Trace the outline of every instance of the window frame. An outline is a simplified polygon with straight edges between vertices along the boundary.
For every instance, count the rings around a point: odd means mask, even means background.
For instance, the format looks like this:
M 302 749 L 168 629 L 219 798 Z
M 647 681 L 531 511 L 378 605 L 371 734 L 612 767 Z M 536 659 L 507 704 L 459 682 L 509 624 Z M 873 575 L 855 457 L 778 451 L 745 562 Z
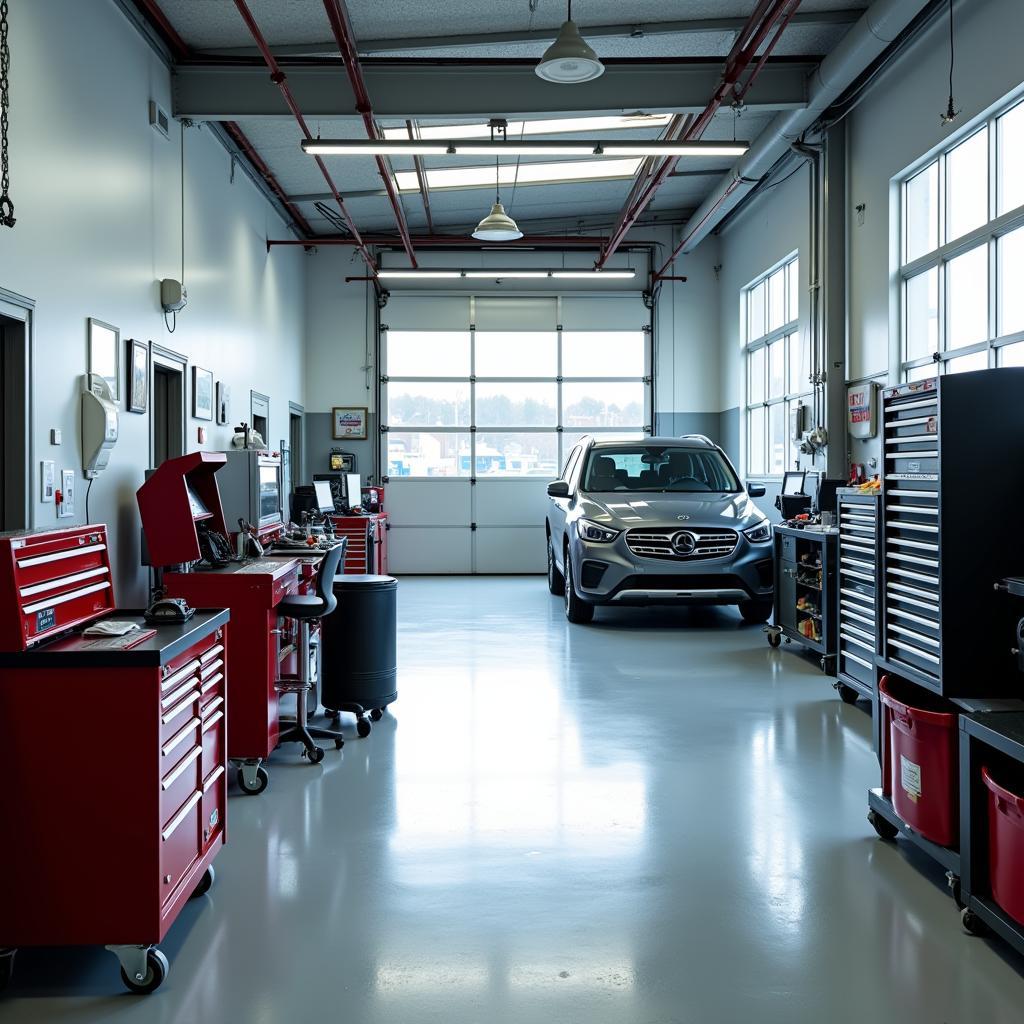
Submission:
M 794 347 L 798 353 L 807 346 L 808 341 L 801 331 L 800 304 L 801 290 L 799 286 L 800 261 L 799 250 L 794 250 L 748 283 L 741 291 L 741 332 L 743 375 L 743 445 L 745 474 L 747 478 L 762 480 L 779 480 L 785 472 L 793 442 L 789 434 L 789 422 L 793 402 L 803 402 L 814 394 L 810 376 L 811 366 L 807 366 L 808 378 L 801 390 L 791 391 Z M 787 458 L 780 473 L 771 471 L 771 408 L 782 405 Z M 785 271 L 784 290 L 784 323 L 769 330 L 770 289 L 769 280 L 780 271 Z M 778 344 L 783 344 L 783 388 L 780 395 L 771 396 L 771 348 Z M 764 351 L 764 395 L 762 400 L 753 401 L 751 391 L 751 372 L 754 356 Z M 751 307 L 755 290 L 764 285 L 764 331 L 751 337 L 752 326 Z M 755 468 L 752 433 L 755 411 L 763 409 L 763 432 L 760 468 Z M 795 288 L 792 282 L 794 272 L 797 279 Z M 797 309 L 791 309 L 795 297 Z
M 956 359 L 984 352 L 988 368 L 1002 365 L 1001 349 L 1024 342 L 1024 330 L 1001 334 L 999 321 L 1001 301 L 1000 274 L 1000 240 L 1024 226 L 1024 204 L 1000 214 L 999 207 L 1003 185 L 1000 169 L 1001 146 L 1000 119 L 1024 103 L 1024 95 L 1020 91 L 1000 102 L 895 179 L 900 214 L 895 220 L 899 234 L 895 241 L 898 342 L 898 378 L 902 381 L 946 373 Z M 953 240 L 946 239 L 951 194 L 948 185 L 947 163 L 952 153 L 982 131 L 987 132 L 986 222 Z M 986 317 L 986 339 L 954 348 L 947 347 L 950 323 L 949 265 L 958 257 L 981 248 L 985 249 L 987 274 Z M 909 205 L 907 195 L 909 182 L 933 166 L 937 166 L 937 188 L 938 246 L 910 261 L 905 258 L 908 238 Z M 913 359 L 907 359 L 909 304 L 907 300 L 909 281 L 934 269 L 937 275 L 937 318 L 936 351 Z

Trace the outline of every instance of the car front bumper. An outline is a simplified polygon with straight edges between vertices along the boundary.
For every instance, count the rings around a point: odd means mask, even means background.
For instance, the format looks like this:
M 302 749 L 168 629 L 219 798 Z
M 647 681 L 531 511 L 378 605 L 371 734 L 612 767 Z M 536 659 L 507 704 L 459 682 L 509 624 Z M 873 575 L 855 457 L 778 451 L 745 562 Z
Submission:
M 773 558 L 771 542 L 754 544 L 741 535 L 736 548 L 730 555 L 716 558 L 686 559 L 650 558 L 635 555 L 628 547 L 623 534 L 610 543 L 591 543 L 575 537 L 572 550 L 572 565 L 576 592 L 582 600 L 597 604 L 671 604 L 675 603 L 734 604 L 751 599 L 770 599 L 773 594 Z

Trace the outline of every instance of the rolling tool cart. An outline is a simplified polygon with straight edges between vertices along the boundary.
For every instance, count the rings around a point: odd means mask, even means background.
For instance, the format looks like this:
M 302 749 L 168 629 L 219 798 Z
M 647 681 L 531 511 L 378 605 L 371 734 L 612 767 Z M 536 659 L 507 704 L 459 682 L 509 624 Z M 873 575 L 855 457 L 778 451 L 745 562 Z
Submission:
M 770 646 L 778 648 L 784 638 L 787 644 L 794 641 L 819 654 L 822 670 L 831 674 L 834 670 L 837 650 L 836 621 L 836 558 L 838 530 L 805 529 L 776 525 L 773 530 L 775 551 L 774 625 L 764 627 Z
M 855 703 L 859 698 L 874 702 L 875 664 L 878 644 L 877 640 L 879 572 L 878 527 L 879 496 L 851 488 L 839 490 L 837 495 L 839 530 L 838 588 L 839 592 L 838 624 L 837 691 L 844 702 Z

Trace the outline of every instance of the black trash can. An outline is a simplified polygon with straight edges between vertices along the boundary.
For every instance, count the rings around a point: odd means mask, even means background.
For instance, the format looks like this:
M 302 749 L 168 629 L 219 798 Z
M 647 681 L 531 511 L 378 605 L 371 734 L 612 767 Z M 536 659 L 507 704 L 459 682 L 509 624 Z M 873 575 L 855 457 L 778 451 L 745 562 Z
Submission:
M 357 718 L 357 729 L 360 736 L 369 735 L 372 721 L 380 720 L 384 708 L 397 698 L 396 620 L 397 604 L 397 582 L 393 577 L 377 575 L 346 575 L 338 573 L 333 588 L 337 603 L 336 610 L 322 620 L 322 653 L 320 688 L 320 700 L 328 717 L 337 719 L 342 711 L 354 713 Z

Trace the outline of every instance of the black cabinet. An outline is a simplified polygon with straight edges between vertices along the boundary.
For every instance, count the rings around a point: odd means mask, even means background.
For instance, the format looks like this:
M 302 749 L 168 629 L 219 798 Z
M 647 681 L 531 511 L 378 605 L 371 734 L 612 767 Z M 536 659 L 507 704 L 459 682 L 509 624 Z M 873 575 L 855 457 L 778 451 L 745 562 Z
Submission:
M 876 494 L 865 494 L 856 489 L 841 489 L 837 495 L 839 531 L 838 612 L 838 644 L 837 667 L 839 693 L 846 700 L 860 698 L 874 700 L 875 666 L 878 643 L 879 532 L 878 527 L 880 497 Z

